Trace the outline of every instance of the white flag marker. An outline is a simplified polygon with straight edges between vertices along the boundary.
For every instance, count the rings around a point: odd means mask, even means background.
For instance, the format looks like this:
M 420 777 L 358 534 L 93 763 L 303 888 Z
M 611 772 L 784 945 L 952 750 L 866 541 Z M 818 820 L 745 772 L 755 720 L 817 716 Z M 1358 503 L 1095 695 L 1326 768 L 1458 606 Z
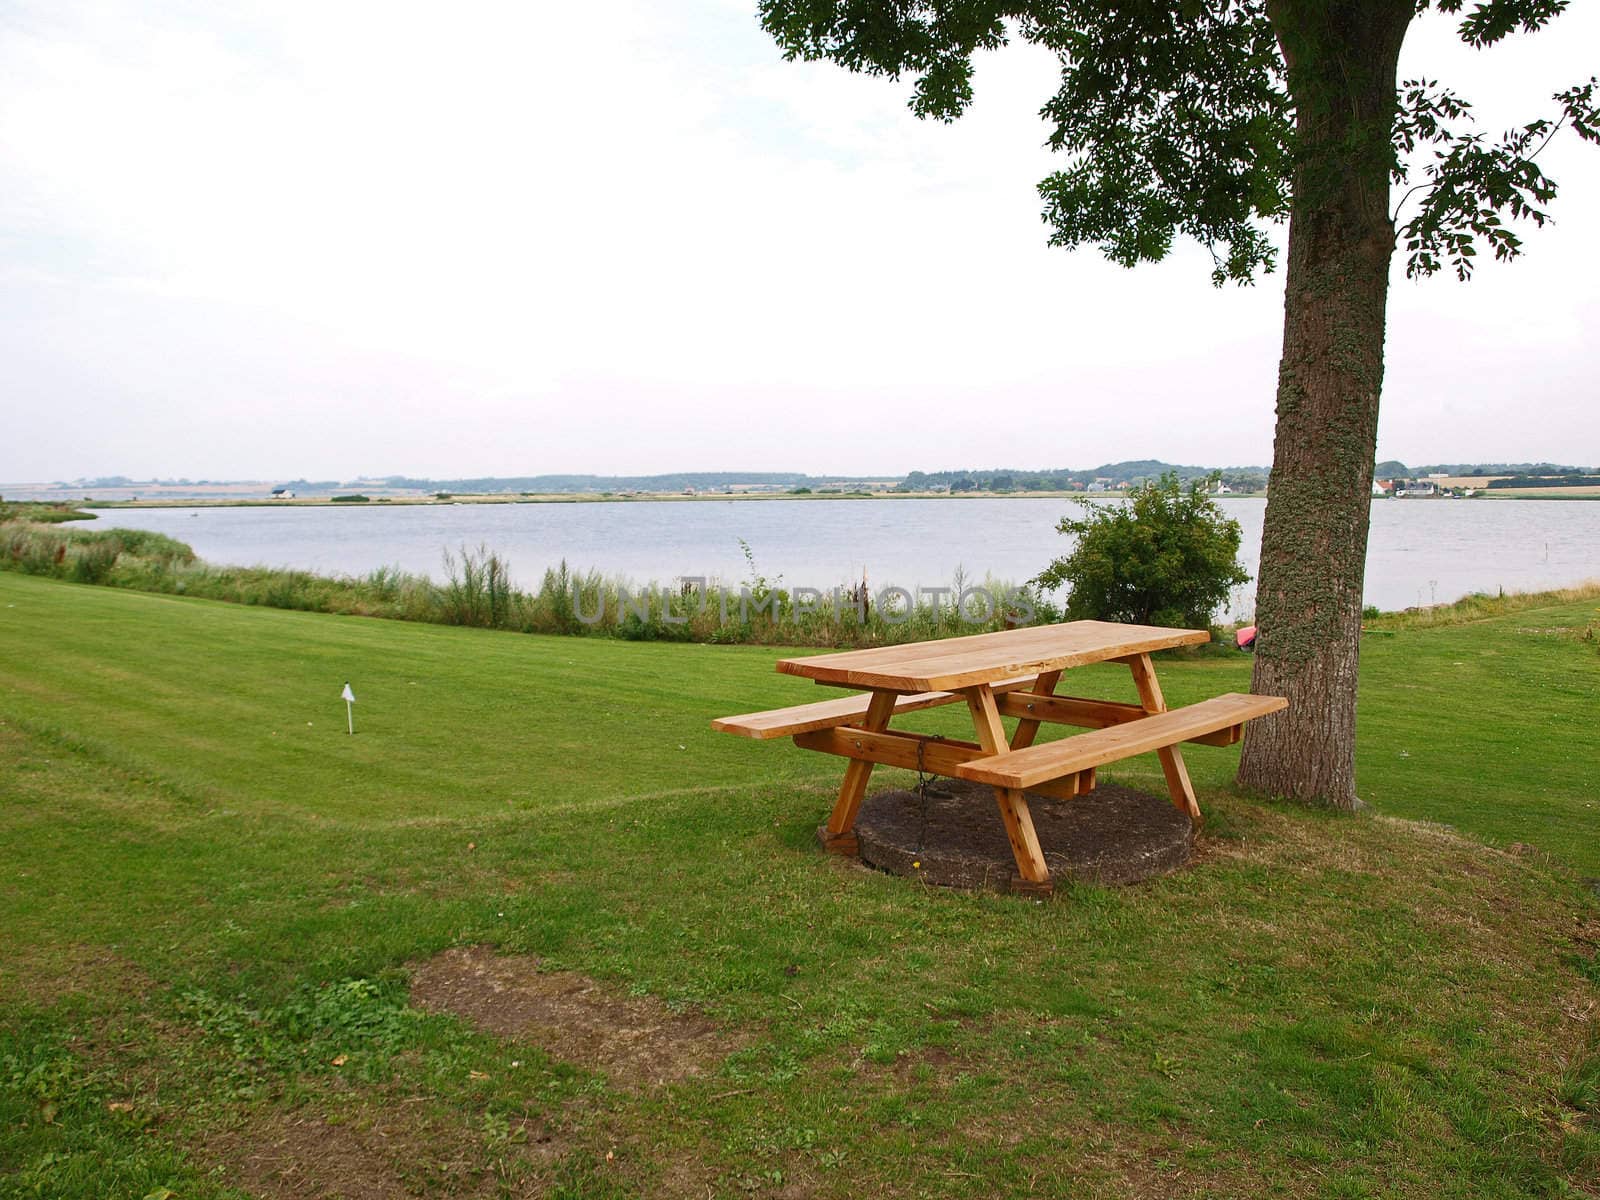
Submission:
M 348 681 L 346 681 L 341 693 L 341 697 L 347 704 L 347 722 L 350 735 L 353 735 L 353 705 L 356 699 Z

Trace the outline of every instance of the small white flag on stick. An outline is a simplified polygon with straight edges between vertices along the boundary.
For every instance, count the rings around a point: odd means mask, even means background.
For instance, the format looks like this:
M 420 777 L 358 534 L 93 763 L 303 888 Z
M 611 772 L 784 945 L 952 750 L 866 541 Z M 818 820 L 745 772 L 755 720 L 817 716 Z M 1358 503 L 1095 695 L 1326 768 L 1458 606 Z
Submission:
M 347 721 L 349 732 L 353 736 L 353 705 L 356 699 L 348 681 L 346 681 L 341 692 L 341 697 L 347 704 Z

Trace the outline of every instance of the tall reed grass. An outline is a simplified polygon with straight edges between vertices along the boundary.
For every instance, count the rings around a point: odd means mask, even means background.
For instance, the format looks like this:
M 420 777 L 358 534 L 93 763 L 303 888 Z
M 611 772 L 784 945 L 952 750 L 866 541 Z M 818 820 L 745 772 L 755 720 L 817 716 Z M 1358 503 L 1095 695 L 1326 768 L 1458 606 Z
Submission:
M 1364 625 L 1369 629 L 1392 630 L 1412 629 L 1464 624 L 1506 615 L 1531 608 L 1593 600 L 1600 601 L 1600 580 L 1592 580 L 1571 587 L 1535 592 L 1474 593 L 1450 603 L 1383 613 L 1369 610 L 1364 616 Z
M 958 575 L 944 595 L 885 605 L 863 585 L 843 585 L 826 593 L 782 587 L 782 579 L 763 576 L 745 546 L 749 577 L 738 584 L 700 578 L 640 585 L 622 576 L 574 571 L 565 561 L 545 571 L 537 589 L 515 587 L 509 562 L 485 546 L 443 552 L 443 583 L 389 566 L 361 575 L 328 576 L 292 569 L 220 566 L 202 562 L 185 543 L 149 531 L 63 529 L 26 522 L 0 523 L 0 567 L 80 582 L 280 608 L 538 633 L 669 641 L 857 647 L 933 639 L 1060 619 L 1058 611 L 1040 595 L 989 579 L 977 581 Z M 992 597 L 1011 597 L 986 614 L 978 604 L 958 605 L 967 588 L 980 588 Z

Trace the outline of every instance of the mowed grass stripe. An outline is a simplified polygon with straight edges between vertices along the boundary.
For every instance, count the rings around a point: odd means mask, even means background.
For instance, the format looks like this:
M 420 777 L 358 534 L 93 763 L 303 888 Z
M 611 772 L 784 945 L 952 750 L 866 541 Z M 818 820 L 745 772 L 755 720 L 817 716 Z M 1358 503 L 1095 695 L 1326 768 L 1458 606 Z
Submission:
M 494 633 L 353 618 L 335 618 L 61 584 L 8 574 L 0 577 L 0 629 L 10 710 L 217 795 L 249 778 L 253 803 L 356 819 L 381 815 L 385 803 L 445 816 L 559 801 L 564 804 L 764 780 L 827 780 L 840 768 L 821 756 L 714 735 L 706 725 L 715 716 L 830 697 L 840 693 L 776 675 L 772 648 L 637 643 Z M 1360 793 L 1382 811 L 1440 821 L 1502 842 L 1529 841 L 1600 875 L 1600 809 L 1593 774 L 1600 752 L 1600 657 L 1576 635 L 1597 616 L 1595 603 L 1583 600 L 1462 625 L 1379 633 L 1364 639 L 1358 760 Z M 1163 660 L 1159 671 L 1171 704 L 1249 687 L 1249 660 L 1242 657 Z M 1136 698 L 1124 668 L 1103 666 L 1070 672 L 1061 690 L 1125 700 Z M 1227 786 L 1238 751 L 1197 747 L 1186 756 L 1200 786 Z M 358 736 L 346 738 L 337 692 L 346 677 L 357 686 Z M 908 723 L 936 732 L 963 733 L 964 713 L 935 710 Z M 1139 759 L 1121 770 L 1129 779 L 1150 777 L 1152 765 Z
M 302 614 L 97 590 L 6 576 L 1 581 L 0 636 L 15 667 L 6 704 L 17 714 L 90 744 L 103 743 L 155 770 L 222 797 L 247 784 L 253 804 L 382 820 L 403 811 L 455 815 L 554 801 L 566 804 L 703 785 L 728 786 L 750 781 L 753 767 L 784 776 L 815 777 L 835 768 L 812 755 L 760 756 L 708 731 L 710 717 L 762 691 L 808 695 L 806 685 L 770 679 L 771 652 L 619 643 L 501 634 L 350 618 L 308 622 Z M 357 736 L 348 737 L 339 689 L 348 677 L 357 693 Z M 702 690 L 684 686 L 689 665 Z M 50 651 L 29 657 L 30 643 Z

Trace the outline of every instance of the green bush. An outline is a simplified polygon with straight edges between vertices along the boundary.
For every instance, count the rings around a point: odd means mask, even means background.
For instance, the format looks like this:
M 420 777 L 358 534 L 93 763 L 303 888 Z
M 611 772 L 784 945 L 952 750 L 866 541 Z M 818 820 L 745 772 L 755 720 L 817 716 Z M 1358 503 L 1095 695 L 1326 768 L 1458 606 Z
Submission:
M 139 558 L 149 559 L 168 564 L 175 562 L 189 564 L 195 561 L 194 551 L 188 545 L 165 534 L 147 530 L 116 529 L 106 531 L 102 536 L 114 535 L 121 551 Z M 94 536 L 87 531 L 72 531 L 79 537 Z
M 0 523 L 28 521 L 40 524 L 47 524 L 96 519 L 94 514 L 81 511 L 70 505 L 47 502 L 15 501 L 0 503 Z
M 26 531 L 10 540 L 8 549 L 10 558 L 21 571 L 28 574 L 58 576 L 64 572 L 67 549 L 67 539 L 63 536 L 43 531 L 33 532 Z
M 338 495 L 331 497 L 331 503 L 363 503 L 370 502 L 370 497 L 363 494 L 350 494 L 346 495 Z
M 106 582 L 116 564 L 122 549 L 120 542 L 114 539 L 100 539 L 80 547 L 72 557 L 68 571 L 68 577 L 77 582 L 99 584 Z
M 1232 588 L 1250 579 L 1237 560 L 1242 536 L 1240 526 L 1204 494 L 1198 481 L 1185 490 L 1174 473 L 1132 489 L 1127 504 L 1087 504 L 1083 518 L 1063 517 L 1057 529 L 1078 539 L 1069 554 L 1054 561 L 1034 582 L 1047 592 L 1069 585 L 1064 617 L 1200 628 L 1206 628 Z

